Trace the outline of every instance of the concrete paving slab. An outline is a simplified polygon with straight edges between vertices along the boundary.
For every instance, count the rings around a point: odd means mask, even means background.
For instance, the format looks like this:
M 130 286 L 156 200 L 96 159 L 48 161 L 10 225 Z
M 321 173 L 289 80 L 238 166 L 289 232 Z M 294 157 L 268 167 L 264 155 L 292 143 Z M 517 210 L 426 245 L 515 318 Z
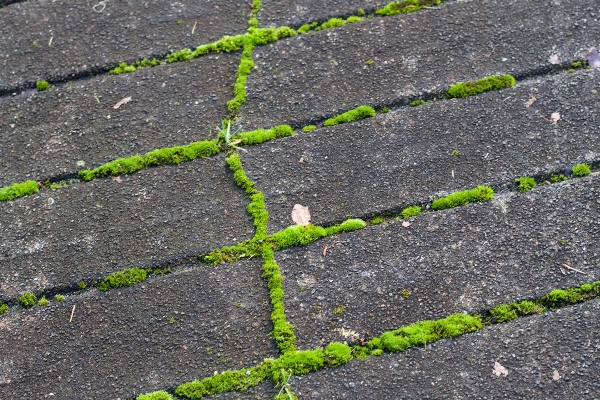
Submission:
M 77 172 L 80 168 L 75 163 L 85 161 L 85 168 L 92 168 L 115 159 L 140 154 L 163 147 L 187 144 L 216 137 L 215 128 L 227 114 L 226 102 L 231 99 L 239 55 L 208 56 L 188 62 L 176 63 L 116 76 L 105 76 L 54 87 L 46 91 L 22 96 L 0 99 L 0 109 L 5 110 L 0 117 L 0 158 L 4 161 L 0 167 L 0 187 L 30 179 L 39 180 Z M 131 101 L 116 109 L 112 108 L 125 97 L 131 97 Z
M 262 27 L 269 27 L 288 26 L 296 28 L 304 24 L 316 21 L 324 22 L 334 17 L 346 17 L 357 13 L 360 8 L 364 11 L 373 11 L 378 8 L 385 6 L 390 1 L 382 0 L 332 0 L 327 2 L 312 0 L 300 0 L 296 1 L 288 0 L 263 0 L 259 16 L 259 20 Z
M 266 196 L 270 233 L 292 225 L 291 210 L 298 203 L 308 207 L 314 224 L 325 225 L 344 220 L 350 215 L 361 218 L 370 218 L 373 213 L 396 212 L 407 206 L 427 201 L 453 191 L 468 189 L 485 183 L 494 184 L 511 183 L 516 177 L 561 171 L 580 162 L 600 160 L 600 138 L 596 133 L 599 127 L 600 82 L 597 69 L 580 73 L 564 74 L 526 82 L 507 90 L 486 93 L 475 97 L 445 101 L 400 110 L 360 121 L 317 130 L 276 141 L 266 146 L 252 148 L 242 156 L 246 172 Z M 556 124 L 549 122 L 551 113 L 559 112 L 563 119 Z M 528 107 L 533 95 L 538 100 Z
M 123 61 L 130 62 L 145 58 L 161 57 L 172 51 L 193 47 L 214 41 L 225 35 L 243 34 L 247 28 L 248 5 L 235 0 L 218 1 L 218 5 L 212 0 L 174 2 L 150 1 L 141 4 L 133 0 L 100 2 L 95 0 L 65 0 L 56 2 L 48 0 L 39 0 L 15 4 L 0 10 L 0 20 L 4 22 L 0 28 L 0 93 L 16 91 L 21 87 L 32 87 L 37 80 L 65 81 L 106 71 Z
M 56 190 L 46 190 L 36 195 L 0 204 L 0 249 L 2 272 L 0 279 L 0 298 L 12 299 L 24 291 L 38 292 L 76 286 L 78 282 L 100 279 L 113 272 L 132 267 L 151 267 L 197 255 L 225 245 L 232 245 L 253 236 L 253 228 L 244 209 L 247 203 L 244 192 L 235 185 L 223 156 L 178 165 L 146 169 L 130 176 L 120 177 L 122 183 L 112 179 L 101 179 Z
M 275 357 L 278 350 L 268 335 L 271 329 L 268 291 L 262 281 L 259 260 L 215 267 L 202 266 L 146 281 L 142 284 L 105 293 L 92 290 L 81 295 L 69 296 L 63 303 L 53 302 L 48 306 L 8 313 L 0 317 L 0 381 L 3 399 L 40 399 L 50 397 L 58 399 L 132 399 L 139 394 L 174 387 L 186 381 L 212 376 L 214 372 L 254 365 L 266 357 Z M 68 322 L 74 305 L 75 310 L 72 322 Z
M 248 128 L 274 126 L 285 122 L 299 128 L 364 104 L 379 107 L 407 102 L 416 97 L 443 92 L 452 84 L 462 81 L 479 79 L 489 75 L 510 73 L 519 76 L 548 71 L 553 65 L 548 62 L 549 55 L 556 54 L 565 66 L 599 43 L 600 26 L 596 0 L 559 1 L 550 3 L 484 0 L 449 3 L 435 10 L 428 9 L 409 14 L 368 20 L 338 28 L 299 36 L 255 49 L 254 57 L 257 69 L 250 75 L 247 86 L 248 98 L 242 110 Z
M 449 210 L 428 213 L 411 219 L 408 229 L 399 221 L 371 227 L 357 232 L 329 237 L 304 247 L 289 249 L 275 254 L 284 278 L 284 303 L 289 322 L 294 323 L 299 347 L 305 349 L 325 345 L 334 340 L 353 340 L 346 332 L 352 331 L 361 338 L 379 336 L 384 332 L 425 319 L 439 319 L 456 312 L 476 312 L 488 310 L 500 304 L 538 298 L 555 289 L 575 286 L 600 279 L 600 174 L 580 179 L 537 188 L 526 194 L 505 193 L 489 203 L 474 204 Z M 563 268 L 562 263 L 581 270 L 585 275 Z
M 600 302 L 596 300 L 587 303 L 532 317 L 519 319 L 456 338 L 443 340 L 427 346 L 427 349 L 413 349 L 407 352 L 354 361 L 332 370 L 323 370 L 314 374 L 294 378 L 293 389 L 300 398 L 323 399 L 353 399 L 376 398 L 399 399 L 480 399 L 503 398 L 535 399 L 564 398 L 572 399 L 595 398 L 600 386 L 598 379 L 600 356 Z M 496 376 L 492 373 L 496 361 L 506 368 L 509 375 Z

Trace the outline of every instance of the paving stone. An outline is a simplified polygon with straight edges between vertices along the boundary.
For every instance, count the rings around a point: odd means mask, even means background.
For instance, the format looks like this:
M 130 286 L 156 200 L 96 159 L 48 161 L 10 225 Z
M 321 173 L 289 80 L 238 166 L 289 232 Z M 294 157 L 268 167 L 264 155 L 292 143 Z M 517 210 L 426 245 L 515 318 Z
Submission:
M 0 28 L 0 93 L 16 91 L 21 87 L 32 87 L 37 80 L 58 81 L 86 77 L 93 73 L 103 72 L 123 61 L 131 62 L 145 58 L 161 57 L 171 51 L 194 47 L 217 40 L 225 35 L 243 34 L 247 28 L 247 15 L 249 8 L 246 4 L 235 0 L 218 1 L 218 5 L 212 0 L 176 2 L 170 3 L 155 0 L 143 3 L 131 0 L 105 2 L 106 6 L 102 12 L 95 12 L 103 8 L 98 1 L 65 0 L 56 2 L 48 0 L 36 0 L 12 5 L 0 10 L 0 20 L 4 22 Z
M 218 56 L 208 56 L 188 62 L 176 63 L 116 76 L 104 76 L 55 87 L 43 92 L 9 98 L 0 99 L 0 108 L 6 110 L 0 117 L 0 156 L 4 162 L 0 166 L 0 186 L 31 179 L 43 181 L 47 178 L 76 173 L 79 168 L 76 163 L 84 160 L 86 168 L 92 168 L 115 159 L 144 153 L 158 148 L 185 144 L 216 137 L 215 128 L 227 114 L 226 102 L 230 99 L 240 56 L 223 54 Z M 113 106 L 125 97 L 131 97 L 131 101 L 114 110 Z
M 245 210 L 247 202 L 243 191 L 236 186 L 222 156 L 221 156 L 178 165 L 146 169 L 130 176 L 121 177 L 122 183 L 111 179 L 101 179 L 56 190 L 45 190 L 36 195 L 0 204 L 0 261 L 3 271 L 0 281 L 0 298 L 15 299 L 17 295 L 25 291 L 59 290 L 67 286 L 76 286 L 80 280 L 88 281 L 102 278 L 110 273 L 131 267 L 150 267 L 191 257 L 224 245 L 232 245 L 253 236 L 253 229 Z
M 359 9 L 363 9 L 363 11 L 373 11 L 385 5 L 390 1 L 382 0 L 336 0 L 324 2 L 313 0 L 263 0 L 259 16 L 259 20 L 262 27 L 269 27 L 288 26 L 296 28 L 304 24 L 316 21 L 324 22 L 334 17 L 348 17 L 349 15 L 356 14 Z
M 561 171 L 578 163 L 600 161 L 599 113 L 600 87 L 597 69 L 524 82 L 517 87 L 464 99 L 448 100 L 422 106 L 403 109 L 360 121 L 317 130 L 252 148 L 242 156 L 246 173 L 265 194 L 270 219 L 269 230 L 275 232 L 292 224 L 290 213 L 296 203 L 309 207 L 313 223 L 325 225 L 346 219 L 348 215 L 369 219 L 373 213 L 398 211 L 407 206 L 428 201 L 454 191 L 467 189 L 486 183 L 497 185 L 512 182 L 516 177 Z M 548 120 L 555 111 L 563 117 L 556 125 Z M 538 100 L 527 108 L 533 94 Z M 456 149 L 459 156 L 451 155 Z
M 406 103 L 411 99 L 443 92 L 453 83 L 477 79 L 490 75 L 509 73 L 520 77 L 549 70 L 552 66 L 547 59 L 555 53 L 566 66 L 596 45 L 600 33 L 600 23 L 596 0 L 579 0 L 548 3 L 489 0 L 468 2 L 453 2 L 434 10 L 430 9 L 409 14 L 368 20 L 333 29 L 299 36 L 254 49 L 254 57 L 258 70 L 249 75 L 247 88 L 248 98 L 241 110 L 248 128 L 273 126 L 284 122 L 300 127 L 365 104 L 377 107 Z M 372 65 L 365 64 L 372 59 Z
M 504 193 L 488 203 L 473 204 L 448 210 L 428 213 L 410 219 L 411 226 L 407 228 L 399 221 L 370 227 L 358 232 L 328 237 L 305 247 L 293 248 L 275 254 L 283 274 L 286 315 L 295 328 L 299 346 L 304 349 L 325 345 L 331 341 L 344 339 L 341 329 L 353 331 L 362 338 L 378 336 L 387 331 L 422 320 L 442 318 L 456 312 L 478 312 L 488 310 L 500 304 L 540 297 L 557 288 L 571 287 L 600 279 L 600 174 L 589 177 L 537 188 L 526 194 Z M 562 263 L 583 271 L 586 275 L 562 268 Z
M 271 329 L 267 290 L 261 278 L 261 262 L 254 261 L 213 267 L 198 265 L 192 269 L 148 280 L 142 284 L 103 293 L 93 290 L 69 297 L 62 303 L 52 301 L 49 306 L 11 312 L 0 317 L 0 382 L 3 399 L 41 399 L 53 393 L 56 399 L 122 398 L 131 400 L 141 393 L 173 387 L 191 380 L 212 376 L 214 372 L 254 365 L 267 357 L 277 357 L 277 348 L 268 336 Z M 74 305 L 75 310 L 72 322 L 68 322 Z
M 309 375 L 294 378 L 294 391 L 300 398 L 325 399 L 373 398 L 406 399 L 471 399 L 510 398 L 537 399 L 560 398 L 578 399 L 595 397 L 600 387 L 598 378 L 600 357 L 600 319 L 596 318 L 600 310 L 600 302 L 595 300 L 584 304 L 528 318 L 523 318 L 456 338 L 439 341 L 422 349 L 414 349 L 406 352 L 354 361 L 332 370 L 325 370 Z M 496 361 L 509 370 L 507 375 L 498 377 L 492 373 Z

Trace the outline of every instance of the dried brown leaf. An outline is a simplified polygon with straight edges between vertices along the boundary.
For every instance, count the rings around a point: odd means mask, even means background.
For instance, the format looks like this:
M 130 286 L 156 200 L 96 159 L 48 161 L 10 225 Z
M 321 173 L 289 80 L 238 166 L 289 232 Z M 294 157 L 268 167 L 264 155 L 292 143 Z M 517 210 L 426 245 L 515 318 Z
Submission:
M 493 371 L 492 371 L 494 375 L 495 375 L 498 377 L 503 376 L 501 375 L 506 376 L 508 375 L 508 370 L 498 362 L 496 361 L 494 365 Z
M 308 208 L 303 206 L 297 203 L 293 208 L 291 215 L 293 221 L 298 225 L 305 226 L 309 225 L 311 218 Z
M 556 112 L 554 113 L 552 113 L 550 118 L 553 124 L 556 124 L 561 118 L 561 117 L 560 113 Z
M 126 97 L 121 100 L 116 104 L 112 107 L 115 109 L 117 109 L 122 105 L 128 103 L 130 100 L 131 102 L 131 97 Z
M 403 221 L 402 224 L 403 227 L 408 227 L 412 224 L 411 223 L 407 221 Z

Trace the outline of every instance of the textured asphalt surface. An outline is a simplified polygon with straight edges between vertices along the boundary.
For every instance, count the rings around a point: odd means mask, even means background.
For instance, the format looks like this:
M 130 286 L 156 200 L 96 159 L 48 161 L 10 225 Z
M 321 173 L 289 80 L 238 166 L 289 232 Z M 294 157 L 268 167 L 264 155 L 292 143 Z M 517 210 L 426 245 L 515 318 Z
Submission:
M 598 70 L 556 76 L 531 81 L 513 88 L 464 99 L 445 100 L 417 107 L 405 108 L 362 121 L 325 128 L 277 141 L 268 146 L 252 148 L 242 156 L 247 174 L 265 194 L 269 215 L 269 231 L 275 232 L 288 226 L 290 210 L 297 203 L 310 207 L 313 223 L 326 225 L 344 220 L 350 215 L 368 219 L 375 212 L 396 212 L 407 206 L 426 202 L 454 191 L 468 189 L 481 184 L 511 184 L 516 177 L 561 172 L 581 162 L 600 162 L 599 112 L 600 88 Z M 548 121 L 553 112 L 559 112 L 564 119 L 555 124 Z M 527 106 L 533 95 L 537 99 L 531 106 Z M 459 155 L 451 155 L 455 149 Z
M 195 256 L 221 246 L 234 244 L 253 236 L 253 230 L 245 209 L 247 200 L 231 179 L 229 170 L 222 156 L 173 166 L 146 169 L 128 177 L 119 178 L 121 182 L 110 178 L 75 184 L 69 187 L 54 191 L 50 190 L 13 202 L 0 204 L 0 261 L 4 272 L 0 277 L 0 296 L 4 301 L 13 300 L 24 291 L 41 291 L 74 287 L 80 282 L 100 279 L 111 273 L 130 267 L 161 267 L 177 260 Z
M 2 388 L 1 399 L 41 399 L 53 392 L 60 399 L 94 398 L 99 399 L 133 398 L 141 392 L 173 387 L 184 381 L 213 374 L 215 370 L 221 371 L 255 364 L 265 358 L 276 356 L 278 350 L 270 338 L 268 292 L 260 277 L 260 263 L 255 261 L 212 267 L 195 264 L 188 270 L 149 280 L 139 285 L 103 293 L 93 290 L 80 295 L 70 296 L 63 302 L 21 313 L 7 313 L 0 322 L 0 384 Z M 74 305 L 75 310 L 72 322 L 68 322 Z
M 502 304 L 541 297 L 556 288 L 570 287 L 600 279 L 600 176 L 596 175 L 560 184 L 539 187 L 523 195 L 512 193 L 498 194 L 493 201 L 425 214 L 409 219 L 410 227 L 404 227 L 401 221 L 394 221 L 353 233 L 329 237 L 304 247 L 294 248 L 277 253 L 276 259 L 283 273 L 286 311 L 290 322 L 295 325 L 298 345 L 303 349 L 326 345 L 332 341 L 354 341 L 349 331 L 361 338 L 378 336 L 387 331 L 425 319 L 439 319 L 456 312 L 480 312 Z M 583 271 L 585 275 L 563 268 L 563 263 Z M 340 307 L 345 307 L 341 313 L 333 312 Z
M 93 168 L 117 158 L 141 154 L 159 148 L 186 144 L 217 137 L 216 128 L 227 114 L 226 102 L 230 99 L 239 57 L 223 54 L 186 62 L 114 76 L 104 76 L 60 86 L 47 91 L 0 99 L 0 107 L 5 110 L 0 117 L 0 129 L 3 133 L 3 139 L 0 143 L 0 155 L 4 161 L 0 167 L 0 186 L 29 179 L 42 180 L 78 172 L 77 161 L 85 161 L 85 168 Z M 113 108 L 119 101 L 129 96 L 131 100 L 117 109 Z
M 130 62 L 145 58 L 164 57 L 167 53 L 212 42 L 227 34 L 243 34 L 247 27 L 247 9 L 237 0 L 220 0 L 218 4 L 210 0 L 187 2 L 165 2 L 153 0 L 141 3 L 134 0 L 106 1 L 102 8 L 102 2 L 95 0 L 59 0 L 36 0 L 15 4 L 0 10 L 0 93 L 19 91 L 23 87 L 34 87 L 36 80 L 65 81 L 107 71 L 123 61 Z
M 600 84 L 598 69 L 566 70 L 593 46 L 600 47 L 600 14 L 595 0 L 507 1 L 493 0 L 453 1 L 409 14 L 368 18 L 361 22 L 284 39 L 253 48 L 255 67 L 247 78 L 247 101 L 236 114 L 229 111 L 241 52 L 214 54 L 115 76 L 104 73 L 122 61 L 131 62 L 247 32 L 251 1 L 29 0 L 0 8 L 0 188 L 16 182 L 63 178 L 116 159 L 217 137 L 216 127 L 231 116 L 242 131 L 290 123 L 296 135 L 239 150 L 246 175 L 265 196 L 269 234 L 293 225 L 290 213 L 296 203 L 309 207 L 313 224 L 326 226 L 349 218 L 385 216 L 386 222 L 274 253 L 283 277 L 285 319 L 294 325 L 298 349 L 314 349 L 335 341 L 353 343 L 420 320 L 445 317 L 454 312 L 486 312 L 498 304 L 542 296 L 550 291 L 600 280 Z M 0 317 L 0 399 L 133 399 L 154 390 L 173 391 L 178 385 L 281 356 L 272 336 L 271 300 L 260 257 L 213 266 L 202 262 L 202 254 L 252 238 L 255 232 L 247 211 L 248 197 L 236 184 L 223 153 L 207 159 L 145 169 L 134 174 L 74 183 L 56 190 L 42 187 L 37 194 L 0 203 L 0 301 L 9 307 Z M 299 399 L 498 399 L 598 399 L 600 332 L 598 299 L 489 327 L 476 333 L 293 378 L 288 383 Z M 264 0 L 258 13 L 259 27 L 293 26 L 357 14 L 360 8 L 370 13 L 387 2 L 379 0 L 316 1 Z M 418 107 L 407 107 L 413 99 L 433 100 L 456 82 L 508 73 L 517 76 L 516 87 L 463 99 L 433 101 Z M 436 212 L 426 208 L 433 199 L 484 184 L 495 187 L 494 200 Z M 108 275 L 132 267 L 172 269 L 132 286 L 101 292 L 93 285 Z M 324 119 L 362 104 L 376 107 L 378 116 L 325 129 Z M 271 381 L 242 392 L 221 393 L 215 399 L 272 399 L 281 389 Z M 552 174 L 571 175 L 572 166 L 585 162 L 592 165 L 592 175 L 546 185 Z M 27 290 L 51 302 L 25 309 L 16 299 Z M 539 184 L 529 193 L 519 193 L 514 179 L 533 175 Z M 404 207 L 422 205 L 424 214 L 402 221 L 393 219 Z M 30 89 L 42 78 L 54 85 L 44 93 Z M 507 376 L 492 375 L 495 361 L 507 369 Z M 308 122 L 318 127 L 312 133 L 301 132 Z M 115 110 L 114 105 L 127 97 L 132 99 Z
M 412 349 L 408 352 L 355 361 L 333 370 L 324 370 L 309 376 L 293 377 L 295 392 L 300 398 L 321 399 L 494 399 L 504 398 L 519 399 L 596 399 L 600 384 L 598 377 L 600 373 L 600 318 L 600 302 L 595 300 L 588 303 L 491 327 L 478 332 L 451 339 L 442 340 L 424 348 Z M 507 375 L 496 376 L 492 373 L 496 361 L 507 370 Z
M 440 93 L 456 82 L 476 79 L 495 74 L 527 75 L 553 67 L 548 61 L 549 56 L 556 54 L 565 67 L 593 46 L 598 46 L 600 31 L 596 0 L 561 1 L 551 2 L 544 7 L 533 1 L 482 0 L 449 3 L 435 10 L 425 9 L 416 13 L 373 19 L 360 23 L 295 37 L 257 48 L 254 58 L 258 70 L 248 78 L 248 100 L 241 110 L 247 128 L 273 126 L 284 122 L 300 127 L 364 104 L 379 107 L 397 103 L 404 104 L 413 99 Z

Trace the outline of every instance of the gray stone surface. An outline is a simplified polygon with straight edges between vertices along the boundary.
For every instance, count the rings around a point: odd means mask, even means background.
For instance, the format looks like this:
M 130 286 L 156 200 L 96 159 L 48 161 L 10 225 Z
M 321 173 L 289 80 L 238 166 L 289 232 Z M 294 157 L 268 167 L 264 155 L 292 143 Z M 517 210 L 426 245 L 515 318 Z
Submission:
M 132 399 L 139 394 L 177 386 L 181 383 L 210 376 L 219 371 L 253 365 L 265 358 L 277 356 L 277 348 L 268 336 L 270 330 L 268 292 L 262 281 L 259 262 L 254 261 L 213 267 L 197 265 L 192 269 L 150 280 L 138 285 L 102 293 L 95 290 L 71 296 L 61 303 L 52 301 L 50 306 L 12 312 L 0 316 L 0 385 L 3 399 L 40 399 L 50 397 L 57 399 Z M 74 305 L 75 309 L 72 322 L 68 322 Z
M 500 398 L 525 399 L 595 399 L 600 388 L 600 320 L 597 316 L 600 312 L 600 301 L 594 300 L 588 303 L 528 318 L 523 318 L 452 339 L 442 340 L 424 348 L 414 349 L 406 352 L 354 361 L 333 370 L 324 370 L 311 375 L 295 377 L 294 391 L 300 398 L 323 399 L 416 399 L 496 399 Z M 498 376 L 492 374 L 496 362 L 506 368 L 509 374 Z
M 298 127 L 365 104 L 378 107 L 404 103 L 420 96 L 444 92 L 450 85 L 461 81 L 478 79 L 489 75 L 509 73 L 520 76 L 549 70 L 552 66 L 548 61 L 550 55 L 557 54 L 564 67 L 598 44 L 600 25 L 596 0 L 582 0 L 547 2 L 483 0 L 449 3 L 441 7 L 393 17 L 376 18 L 334 29 L 298 36 L 255 49 L 254 56 L 257 68 L 248 79 L 248 99 L 241 111 L 248 127 L 268 127 L 286 122 Z M 372 65 L 365 64 L 372 59 Z
M 108 70 L 123 61 L 130 62 L 145 58 L 161 57 L 172 51 L 193 47 L 214 41 L 225 35 L 243 34 L 247 28 L 248 4 L 235 0 L 223 0 L 216 3 L 210 0 L 171 2 L 153 0 L 142 3 L 133 0 L 107 1 L 103 10 L 100 2 L 96 0 L 63 0 L 59 1 L 37 0 L 12 5 L 0 10 L 0 71 L 0 93 L 15 91 L 22 87 L 32 87 L 37 80 L 65 81 Z M 194 34 L 190 33 L 196 23 Z
M 6 110 L 0 115 L 0 157 L 3 161 L 0 167 L 0 187 L 29 179 L 39 180 L 77 172 L 81 168 L 76 165 L 77 161 L 85 161 L 85 168 L 94 168 L 103 163 L 169 146 L 182 145 L 196 141 L 212 139 L 218 135 L 215 129 L 227 114 L 226 101 L 231 100 L 239 56 L 234 54 L 213 55 L 183 63 L 177 63 L 116 76 L 104 76 L 55 87 L 43 92 L 7 98 L 0 98 L 0 109 Z M 131 101 L 114 110 L 113 106 L 125 97 L 131 97 Z
M 385 5 L 391 1 L 384 0 L 330 0 L 325 2 L 317 0 L 263 0 L 259 16 L 259 20 L 262 27 L 269 27 L 288 26 L 296 28 L 304 24 L 316 21 L 324 22 L 334 17 L 346 17 L 356 13 L 360 9 L 366 12 L 372 11 Z
M 197 255 L 225 245 L 232 245 L 253 236 L 253 228 L 244 209 L 247 203 L 244 192 L 235 185 L 222 155 L 211 159 L 199 160 L 174 166 L 147 169 L 126 177 L 120 177 L 122 183 L 111 179 L 101 179 L 56 190 L 45 190 L 37 195 L 0 203 L 0 262 L 3 272 L 0 276 L 0 298 L 14 300 L 21 292 L 30 291 L 61 290 L 67 287 L 76 287 L 79 282 L 100 279 L 110 273 L 131 267 L 151 267 Z
M 396 212 L 407 206 L 428 201 L 454 191 L 468 189 L 478 185 L 511 183 L 516 177 L 557 172 L 581 162 L 600 162 L 599 112 L 600 86 L 596 69 L 524 82 L 513 88 L 464 99 L 441 101 L 423 106 L 406 108 L 360 121 L 322 129 L 273 142 L 266 146 L 257 146 L 242 154 L 245 170 L 249 177 L 265 195 L 270 218 L 269 231 L 274 232 L 293 224 L 289 214 L 296 203 L 308 206 L 315 224 L 328 224 L 346 219 L 348 215 L 369 219 L 373 213 Z M 556 125 L 549 122 L 550 114 L 559 112 L 562 118 Z M 528 107 L 532 95 L 538 100 Z M 452 156 L 453 150 L 458 150 L 459 156 Z
M 488 310 L 499 304 L 540 297 L 557 288 L 571 287 L 600 279 L 600 174 L 538 188 L 526 194 L 506 193 L 487 203 L 474 204 L 449 210 L 427 213 L 410 219 L 410 227 L 403 227 L 401 220 L 375 226 L 356 232 L 325 238 L 305 247 L 293 248 L 275 254 L 284 277 L 285 307 L 289 322 L 295 325 L 298 344 L 303 350 L 325 345 L 331 341 L 353 339 L 346 332 L 353 331 L 357 335 L 354 339 L 378 336 L 384 332 L 421 320 L 442 318 L 455 312 Z M 562 263 L 580 270 L 586 275 L 563 268 Z M 334 310 L 341 305 L 346 308 L 336 316 Z

